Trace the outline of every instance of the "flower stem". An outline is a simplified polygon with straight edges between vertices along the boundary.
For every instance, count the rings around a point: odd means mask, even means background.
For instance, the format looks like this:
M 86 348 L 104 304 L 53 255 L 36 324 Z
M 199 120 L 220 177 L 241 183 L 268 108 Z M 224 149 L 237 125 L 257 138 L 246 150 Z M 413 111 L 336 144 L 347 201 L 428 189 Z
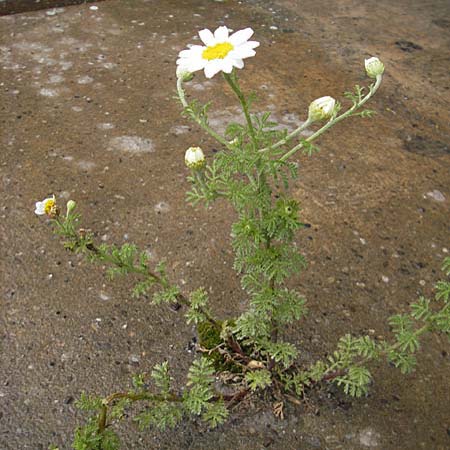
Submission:
M 248 109 L 248 105 L 246 100 L 240 88 L 235 75 L 234 76 L 229 74 L 223 73 L 224 78 L 228 83 L 238 98 L 241 104 L 247 124 L 250 135 L 256 150 L 257 146 L 257 142 L 255 133 L 253 125 Z
M 286 161 L 287 159 L 305 146 L 305 143 L 310 143 L 321 135 L 330 128 L 337 123 L 350 116 L 358 109 L 366 103 L 375 93 L 378 89 L 380 85 L 382 80 L 382 76 L 378 75 L 375 84 L 370 86 L 368 94 L 364 97 L 357 103 L 356 103 L 344 113 L 331 119 L 321 128 L 312 135 L 294 147 L 282 156 L 279 160 L 282 161 Z M 266 151 L 263 149 L 259 151 Z
M 168 283 L 164 278 L 159 276 L 147 268 L 132 264 L 124 266 L 117 261 L 111 254 L 94 244 L 90 238 L 87 242 L 75 228 L 73 222 L 69 222 L 70 216 L 64 220 L 59 217 L 54 218 L 54 222 L 58 228 L 60 234 L 69 239 L 74 243 L 74 250 L 80 249 L 85 253 L 91 253 L 99 260 L 120 268 L 126 268 L 127 271 L 148 277 L 164 288 L 168 288 Z M 183 305 L 188 307 L 192 306 L 190 300 L 180 292 L 176 296 L 176 302 L 171 303 L 171 307 L 176 311 Z M 198 308 L 200 313 L 202 313 L 206 318 L 216 329 L 221 330 L 221 326 L 219 322 L 214 319 L 204 308 Z M 70 226 L 65 226 L 68 221 Z
M 261 153 L 276 149 L 283 145 L 284 145 L 299 134 L 304 130 L 308 128 L 313 122 L 308 118 L 305 122 L 296 129 L 289 134 L 283 139 L 268 147 L 259 150 Z
M 189 116 L 196 122 L 209 134 L 220 143 L 228 148 L 231 148 L 227 140 L 221 136 L 209 126 L 205 120 L 203 119 L 191 109 L 186 99 L 185 93 L 182 85 L 182 81 L 179 77 L 177 80 L 177 89 L 178 97 L 180 101 L 183 106 L 188 112 Z

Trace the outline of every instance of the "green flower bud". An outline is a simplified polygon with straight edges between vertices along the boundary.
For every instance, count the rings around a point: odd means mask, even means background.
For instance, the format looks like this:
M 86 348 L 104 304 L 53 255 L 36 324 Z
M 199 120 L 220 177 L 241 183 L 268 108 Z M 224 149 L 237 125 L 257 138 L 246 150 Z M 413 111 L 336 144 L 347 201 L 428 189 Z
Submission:
M 384 71 L 384 66 L 382 62 L 376 57 L 372 57 L 368 59 L 365 59 L 365 67 L 367 75 L 371 78 L 377 78 L 377 76 L 382 75 Z
M 190 72 L 182 66 L 178 65 L 176 71 L 176 75 L 179 80 L 180 78 L 182 82 L 187 82 L 192 80 L 194 76 L 194 74 Z
M 69 200 L 66 205 L 66 217 L 67 217 L 75 210 L 76 206 L 76 202 L 72 200 Z
M 308 120 L 312 122 L 322 120 L 328 119 L 332 117 L 335 107 L 336 103 L 335 99 L 329 96 L 325 96 L 317 99 L 312 102 L 309 107 L 309 115 Z

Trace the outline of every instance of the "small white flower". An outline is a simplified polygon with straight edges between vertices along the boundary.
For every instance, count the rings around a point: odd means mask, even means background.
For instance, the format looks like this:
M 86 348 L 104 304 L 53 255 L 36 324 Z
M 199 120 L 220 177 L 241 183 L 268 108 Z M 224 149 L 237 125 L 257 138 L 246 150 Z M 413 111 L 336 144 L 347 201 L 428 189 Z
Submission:
M 325 96 L 315 100 L 310 104 L 309 109 L 309 120 L 314 121 L 322 120 L 331 118 L 333 114 L 335 107 L 336 103 L 335 99 L 329 96 Z
M 377 78 L 377 76 L 382 75 L 384 71 L 384 66 L 382 62 L 376 57 L 372 57 L 368 59 L 365 59 L 365 67 L 367 75 L 371 78 Z
M 189 72 L 193 72 L 203 70 L 207 78 L 211 78 L 220 71 L 230 74 L 234 67 L 241 69 L 244 67 L 244 59 L 256 55 L 254 48 L 259 47 L 259 42 L 255 41 L 248 41 L 254 32 L 251 28 L 246 28 L 238 31 L 229 36 L 229 29 L 225 26 L 221 26 L 215 30 L 214 35 L 209 29 L 204 29 L 199 32 L 200 38 L 205 45 L 193 45 L 189 49 L 181 51 L 177 60 L 177 65 Z
M 189 148 L 188 148 L 185 154 L 185 162 L 187 166 L 188 167 L 192 169 L 199 169 L 204 167 L 206 163 L 204 154 L 201 148 L 199 147 L 191 147 Z
M 36 202 L 35 207 L 35 214 L 39 215 L 43 215 L 45 214 L 49 216 L 55 215 L 56 211 L 56 199 L 54 195 L 51 197 L 47 198 L 42 201 L 38 202 Z

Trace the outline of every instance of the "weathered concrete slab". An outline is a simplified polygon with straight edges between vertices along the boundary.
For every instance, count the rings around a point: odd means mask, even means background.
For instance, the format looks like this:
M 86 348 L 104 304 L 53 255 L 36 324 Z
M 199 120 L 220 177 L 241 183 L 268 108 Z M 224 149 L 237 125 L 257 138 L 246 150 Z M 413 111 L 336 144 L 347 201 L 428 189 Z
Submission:
M 103 0 L 0 0 L 0 16 L 4 15 L 28 12 L 32 11 L 36 11 L 41 9 L 56 8 L 79 4 L 88 3 L 99 2 Z
M 120 243 L 131 239 L 157 259 L 167 258 L 172 276 L 187 291 L 202 285 L 211 292 L 212 308 L 225 318 L 242 309 L 245 301 L 235 276 L 228 236 L 233 213 L 220 202 L 209 211 L 185 204 L 186 174 L 183 158 L 186 147 L 200 144 L 209 157 L 217 147 L 193 125 L 180 117 L 180 107 L 174 100 L 176 55 L 205 27 L 213 28 L 224 23 L 235 29 L 251 26 L 262 45 L 240 74 L 244 88 L 257 90 L 259 101 L 254 107 L 273 111 L 274 118 L 288 127 L 303 119 L 310 100 L 326 94 L 338 97 L 356 83 L 366 83 L 362 59 L 376 53 L 386 64 L 385 83 L 371 106 L 379 113 L 372 121 L 348 120 L 321 140 L 322 152 L 312 158 L 299 158 L 303 174 L 293 190 L 303 204 L 303 219 L 312 226 L 299 235 L 298 244 L 309 260 L 309 269 L 293 281 L 309 300 L 310 318 L 286 331 L 301 347 L 305 364 L 333 349 L 338 336 L 348 332 L 387 335 L 386 316 L 404 309 L 419 294 L 430 295 L 443 257 L 449 252 L 450 173 L 448 95 L 448 2 L 325 0 L 232 1 L 192 0 L 109 0 L 92 12 L 87 4 L 60 9 L 49 15 L 44 11 L 0 17 L 0 113 L 1 133 L 0 172 L 0 296 L 1 304 L 0 403 L 0 449 L 46 449 L 51 442 L 66 450 L 79 417 L 73 403 L 82 390 L 104 394 L 127 387 L 132 373 L 149 371 L 155 363 L 168 359 L 180 380 L 193 356 L 186 349 L 194 333 L 179 314 L 149 307 L 148 300 L 131 300 L 127 280 L 108 281 L 101 270 L 64 251 L 43 220 L 34 216 L 34 202 L 53 192 L 62 201 L 72 197 L 100 241 Z M 274 420 L 269 405 L 245 405 L 226 426 L 209 432 L 199 424 L 187 423 L 169 433 L 138 433 L 132 426 L 124 427 L 124 449 L 253 448 L 380 448 L 387 450 L 448 447 L 449 361 L 448 343 L 438 337 L 427 339 L 417 372 L 407 378 L 387 367 L 375 368 L 372 394 L 367 398 L 351 402 L 332 391 L 311 401 L 312 408 L 289 410 L 285 421 Z M 189 95 L 213 100 L 211 123 L 220 130 L 228 119 L 240 120 L 233 97 L 219 77 L 206 81 L 200 73 L 188 87 Z

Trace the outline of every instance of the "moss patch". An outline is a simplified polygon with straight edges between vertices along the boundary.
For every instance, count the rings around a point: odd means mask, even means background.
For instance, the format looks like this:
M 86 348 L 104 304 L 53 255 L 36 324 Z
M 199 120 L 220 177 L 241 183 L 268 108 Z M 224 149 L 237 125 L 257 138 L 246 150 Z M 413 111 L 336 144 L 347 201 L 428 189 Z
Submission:
M 199 341 L 200 346 L 206 349 L 211 350 L 223 343 L 223 341 L 220 335 L 220 330 L 214 326 L 209 322 L 206 321 L 198 324 L 197 328 Z M 218 350 L 215 350 L 210 353 L 204 353 L 204 357 L 208 358 L 213 364 L 216 371 L 217 372 L 229 371 L 235 373 L 241 372 L 241 368 L 237 365 L 225 360 Z M 222 322 L 218 323 L 222 326 Z

